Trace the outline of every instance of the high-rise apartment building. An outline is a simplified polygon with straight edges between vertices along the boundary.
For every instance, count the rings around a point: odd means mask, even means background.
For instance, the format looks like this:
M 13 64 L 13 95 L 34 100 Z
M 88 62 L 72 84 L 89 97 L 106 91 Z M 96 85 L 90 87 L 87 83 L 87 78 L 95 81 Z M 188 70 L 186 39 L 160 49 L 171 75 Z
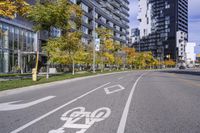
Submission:
M 82 9 L 84 10 L 83 23 L 82 29 L 84 34 L 82 40 L 87 43 L 92 40 L 92 33 L 94 29 L 93 24 L 94 18 L 95 20 L 95 28 L 103 27 L 111 29 L 114 33 L 114 40 L 117 41 L 122 44 L 127 44 L 128 42 L 128 37 L 129 31 L 128 33 L 129 25 L 128 27 L 129 22 L 129 18 L 128 20 L 129 14 L 129 9 L 128 4 L 129 6 L 129 1 L 127 0 L 76 0 L 78 1 L 72 0 L 75 3 L 81 5 Z M 95 9 L 95 13 L 94 15 L 94 11 Z
M 31 68 L 33 65 L 35 58 L 36 50 L 41 47 L 41 43 L 45 41 L 48 37 L 48 33 L 44 31 L 39 33 L 35 33 L 32 28 L 33 27 L 32 23 L 20 17 L 13 20 L 0 17 L 0 29 L 3 30 L 4 34 L 0 36 L 0 73 L 5 73 L 14 72 L 19 69 L 22 72 L 31 72 Z M 81 6 L 84 12 L 82 24 L 82 28 L 83 34 L 82 41 L 87 44 L 92 41 L 93 37 L 93 31 L 96 27 L 103 27 L 108 28 L 112 30 L 114 34 L 114 40 L 115 40 L 122 44 L 128 44 L 128 36 L 129 32 L 128 31 L 129 27 L 128 25 L 129 21 L 128 19 L 129 15 L 128 10 L 129 12 L 129 0 L 69 0 L 72 2 Z M 57 36 L 61 33 L 59 30 L 52 28 L 51 36 Z M 27 0 L 30 4 L 34 4 L 35 0 Z M 93 24 L 95 19 L 95 28 Z
M 195 66 L 196 56 L 195 50 L 196 44 L 197 43 L 189 42 L 188 42 L 185 48 L 186 50 L 185 54 L 186 52 L 186 57 L 185 55 L 186 59 L 186 64 L 190 67 L 194 67 Z
M 134 28 L 132 29 L 131 30 L 131 34 L 129 40 L 130 38 L 130 44 L 132 44 L 139 43 L 140 39 L 140 30 L 138 28 Z
M 141 51 L 152 51 L 153 55 L 161 59 L 169 58 L 176 60 L 183 60 L 185 55 L 185 46 L 188 40 L 188 1 L 186 0 L 139 0 L 139 10 L 138 19 L 140 23 L 139 25 L 140 35 L 140 39 L 139 43 L 132 44 L 136 47 L 136 49 L 140 48 Z

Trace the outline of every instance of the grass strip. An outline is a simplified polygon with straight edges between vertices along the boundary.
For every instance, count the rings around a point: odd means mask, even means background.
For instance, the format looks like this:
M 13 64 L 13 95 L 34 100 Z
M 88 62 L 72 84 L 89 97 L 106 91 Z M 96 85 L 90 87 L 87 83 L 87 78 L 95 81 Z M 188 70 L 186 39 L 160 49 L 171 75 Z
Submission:
M 24 74 L 0 74 L 0 78 L 13 77 L 26 76 L 30 76 L 31 74 L 32 73 L 28 73 Z
M 31 81 L 33 80 L 29 78 L 27 79 L 18 80 L 4 81 L 0 81 L 0 91 L 2 91 L 12 89 L 24 87 L 40 84 L 53 82 L 55 81 L 59 81 L 63 80 L 76 78 L 81 77 L 91 76 L 93 75 L 109 73 L 116 72 L 120 72 L 120 70 L 118 71 L 107 71 L 94 73 L 88 72 L 82 73 L 78 73 L 74 75 L 70 74 L 64 74 L 53 76 L 52 76 L 48 79 L 47 80 L 45 76 L 41 77 L 38 77 L 38 81 L 34 82 L 35 81 Z

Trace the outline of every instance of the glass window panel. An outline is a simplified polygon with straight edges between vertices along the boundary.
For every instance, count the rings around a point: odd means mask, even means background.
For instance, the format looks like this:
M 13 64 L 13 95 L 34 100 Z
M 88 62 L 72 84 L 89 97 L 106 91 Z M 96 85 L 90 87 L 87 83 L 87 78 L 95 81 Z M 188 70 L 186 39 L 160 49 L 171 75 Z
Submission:
M 23 46 L 23 30 L 20 29 L 19 32 L 19 50 L 22 50 Z
M 9 28 L 9 50 L 13 50 L 14 48 L 14 29 L 11 25 Z
M 18 50 L 19 48 L 19 29 L 15 27 L 14 30 L 14 50 Z

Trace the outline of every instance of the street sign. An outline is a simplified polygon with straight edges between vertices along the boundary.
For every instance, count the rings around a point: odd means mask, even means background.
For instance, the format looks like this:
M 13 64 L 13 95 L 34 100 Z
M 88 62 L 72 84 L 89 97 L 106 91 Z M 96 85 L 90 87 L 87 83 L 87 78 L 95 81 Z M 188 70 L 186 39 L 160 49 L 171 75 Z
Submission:
M 100 51 L 100 39 L 95 39 L 95 51 Z

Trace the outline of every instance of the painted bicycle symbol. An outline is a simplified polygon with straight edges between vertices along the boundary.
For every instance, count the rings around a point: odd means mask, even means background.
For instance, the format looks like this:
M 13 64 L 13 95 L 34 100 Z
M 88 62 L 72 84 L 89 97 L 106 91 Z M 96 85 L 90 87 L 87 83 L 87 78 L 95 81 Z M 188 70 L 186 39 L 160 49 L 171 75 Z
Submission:
M 66 121 L 64 125 L 61 127 L 57 129 L 49 131 L 49 133 L 65 133 L 65 129 L 81 129 L 75 133 L 85 133 L 91 126 L 97 122 L 103 121 L 104 120 L 110 116 L 111 112 L 111 110 L 110 109 L 105 107 L 101 108 L 98 109 L 93 112 L 86 112 L 84 107 L 79 107 L 72 109 L 63 114 L 60 119 L 63 121 Z M 84 119 L 85 124 L 75 124 L 79 121 L 82 120 Z

